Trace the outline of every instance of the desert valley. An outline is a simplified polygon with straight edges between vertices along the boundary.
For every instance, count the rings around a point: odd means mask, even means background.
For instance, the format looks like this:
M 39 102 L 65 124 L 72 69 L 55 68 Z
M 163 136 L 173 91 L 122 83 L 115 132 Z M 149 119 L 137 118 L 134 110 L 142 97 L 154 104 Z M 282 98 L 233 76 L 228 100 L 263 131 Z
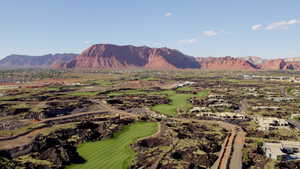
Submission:
M 85 1 L 55 0 L 1 0 L 0 6 L 0 169 L 300 169 L 300 23 L 299 0 L 278 1 L 270 0 L 211 0 L 207 1 L 195 0 L 135 0 Z
M 109 45 L 92 45 L 80 54 L 61 54 L 38 56 L 12 55 L 1 60 L 0 103 L 0 160 L 1 168 L 9 169 L 18 168 L 46 169 L 67 168 L 103 168 L 107 169 L 130 168 L 159 168 L 163 169 L 180 168 L 213 168 L 217 169 L 246 168 L 294 168 L 299 165 L 300 133 L 299 108 L 300 76 L 297 59 L 291 60 L 284 59 L 264 60 L 258 57 L 236 58 L 231 57 L 215 58 L 198 58 L 185 55 L 175 49 Z
M 233 57 L 229 56 L 225 57 L 209 57 L 189 56 L 184 54 L 178 50 L 166 48 L 152 48 L 144 46 L 140 47 L 129 45 L 125 46 L 121 46 L 109 44 L 98 44 L 92 46 L 85 50 L 80 54 L 65 53 L 63 54 L 51 54 L 39 56 L 17 55 L 10 55 L 0 60 L 0 68 L 41 68 L 64 69 L 132 69 L 167 70 L 189 69 L 210 70 L 300 70 L 300 58 L 297 57 L 291 58 L 265 59 L 257 56 L 239 57 Z

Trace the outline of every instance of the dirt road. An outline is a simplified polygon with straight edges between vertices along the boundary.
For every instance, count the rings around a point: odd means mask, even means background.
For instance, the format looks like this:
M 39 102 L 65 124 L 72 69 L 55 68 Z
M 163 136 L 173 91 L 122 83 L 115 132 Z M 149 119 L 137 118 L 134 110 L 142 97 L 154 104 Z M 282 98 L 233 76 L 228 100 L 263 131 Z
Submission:
M 242 129 L 240 126 L 229 123 L 223 121 L 211 120 L 193 120 L 193 121 L 201 123 L 204 123 L 217 124 L 222 127 L 229 131 L 229 134 L 225 140 L 222 146 L 222 148 L 219 154 L 219 158 L 217 160 L 211 168 L 212 169 L 241 169 L 242 167 L 242 156 L 243 154 L 242 150 L 244 146 L 245 138 L 246 134 Z M 190 120 L 192 119 L 182 119 L 172 118 L 175 120 Z
M 45 124 L 50 121 L 61 120 L 79 117 L 84 116 L 95 115 L 99 113 L 108 112 L 117 114 L 123 118 L 131 117 L 133 118 L 137 115 L 132 114 L 119 110 L 116 109 L 102 102 L 98 102 L 98 106 L 99 110 L 98 112 L 93 111 L 89 112 L 85 112 L 67 115 L 58 117 L 50 118 L 41 121 L 37 121 L 36 124 Z M 36 129 L 29 132 L 21 133 L 14 138 L 12 139 L 0 141 L 0 149 L 9 149 L 24 145 L 29 143 L 34 138 L 39 134 L 47 130 L 53 126 L 44 126 L 46 127 Z M 67 123 L 63 124 L 57 125 L 55 126 L 63 126 Z M 5 139 L 7 138 L 3 138 L 1 139 Z
M 231 157 L 230 162 L 229 169 L 241 169 L 242 167 L 242 161 L 243 151 L 242 151 L 244 146 L 246 134 L 241 128 L 237 128 L 237 130 L 235 138 L 233 145 L 233 148 Z
M 218 159 L 212 167 L 212 169 L 241 169 L 242 167 L 242 156 L 243 154 L 242 150 L 244 145 L 245 137 L 245 132 L 238 126 L 224 122 L 218 122 L 220 126 L 222 126 L 229 130 L 230 132 L 222 146 Z

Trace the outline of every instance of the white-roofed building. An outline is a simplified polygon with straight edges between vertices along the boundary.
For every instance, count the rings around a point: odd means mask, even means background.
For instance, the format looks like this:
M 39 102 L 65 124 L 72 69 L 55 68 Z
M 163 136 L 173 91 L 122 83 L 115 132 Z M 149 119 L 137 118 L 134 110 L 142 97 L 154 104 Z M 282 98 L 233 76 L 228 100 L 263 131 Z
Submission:
M 284 160 L 299 160 L 300 158 L 300 152 L 299 154 L 300 146 L 300 142 L 284 141 L 276 143 L 264 143 L 262 148 L 265 153 L 265 156 L 272 159 L 277 160 L 279 159 Z
M 255 120 L 258 124 L 260 127 L 259 126 L 258 130 L 266 131 L 264 130 L 272 130 L 284 128 L 289 129 L 289 124 L 286 120 L 272 117 L 256 117 Z

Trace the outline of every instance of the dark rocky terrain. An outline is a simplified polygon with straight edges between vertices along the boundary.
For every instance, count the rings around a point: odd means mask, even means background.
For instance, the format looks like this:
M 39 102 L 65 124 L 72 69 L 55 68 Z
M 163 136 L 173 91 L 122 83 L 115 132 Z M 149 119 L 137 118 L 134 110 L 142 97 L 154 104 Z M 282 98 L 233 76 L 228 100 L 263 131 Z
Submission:
M 0 169 L 13 169 L 22 167 L 26 168 L 37 169 L 47 169 L 62 168 L 67 165 L 74 163 L 83 163 L 86 161 L 81 157 L 80 157 L 76 150 L 76 145 L 88 141 L 95 141 L 100 140 L 104 138 L 111 137 L 114 132 L 120 130 L 124 126 L 134 121 L 129 119 L 121 120 L 123 119 L 118 120 L 114 118 L 113 120 L 109 120 L 100 122 L 92 122 L 84 121 L 78 124 L 75 128 L 63 129 L 58 130 L 47 135 L 46 136 L 40 135 L 35 138 L 33 142 L 13 149 L 3 150 L 0 151 Z
M 135 164 L 130 168 L 134 169 L 143 168 L 159 168 L 163 169 L 180 168 L 207 168 L 211 167 L 218 158 L 218 153 L 221 149 L 223 141 L 227 135 L 226 131 L 218 132 L 221 129 L 217 126 L 209 126 L 191 122 L 169 121 L 170 122 L 161 123 L 161 132 L 156 136 L 155 136 L 141 140 L 134 145 L 135 151 L 139 152 Z M 213 134 L 206 134 L 210 132 Z

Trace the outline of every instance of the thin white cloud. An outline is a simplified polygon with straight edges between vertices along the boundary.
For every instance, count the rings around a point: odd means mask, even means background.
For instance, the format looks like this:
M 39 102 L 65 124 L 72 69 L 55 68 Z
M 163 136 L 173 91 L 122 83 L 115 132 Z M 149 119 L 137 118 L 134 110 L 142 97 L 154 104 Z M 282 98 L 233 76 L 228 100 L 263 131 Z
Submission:
M 201 33 L 205 36 L 206 36 L 210 37 L 215 36 L 219 33 L 219 31 L 211 30 L 206 30 L 208 31 L 204 31 Z
M 255 31 L 263 29 L 263 25 L 261 24 L 256 24 L 258 25 L 254 25 L 250 28 Z
M 292 25 L 296 24 L 300 24 L 300 20 L 294 19 L 290 20 L 285 20 L 277 22 L 272 23 L 264 27 L 264 26 L 260 24 L 258 25 L 254 25 L 252 26 L 252 30 L 263 30 L 261 29 L 268 30 L 285 30 L 289 29 L 289 26 Z
M 288 29 L 289 22 L 287 21 L 281 21 L 279 22 L 275 22 L 269 25 L 265 28 L 266 30 L 281 29 Z
M 89 40 L 84 41 L 85 44 L 90 44 L 92 42 Z
M 180 44 L 194 44 L 198 42 L 198 40 L 194 38 L 193 39 L 181 40 L 176 41 Z
M 174 15 L 170 12 L 168 12 L 164 14 L 166 15 L 164 16 L 168 17 Z
M 289 26 L 290 25 L 295 24 L 300 24 L 300 20 L 295 19 L 288 21 Z

